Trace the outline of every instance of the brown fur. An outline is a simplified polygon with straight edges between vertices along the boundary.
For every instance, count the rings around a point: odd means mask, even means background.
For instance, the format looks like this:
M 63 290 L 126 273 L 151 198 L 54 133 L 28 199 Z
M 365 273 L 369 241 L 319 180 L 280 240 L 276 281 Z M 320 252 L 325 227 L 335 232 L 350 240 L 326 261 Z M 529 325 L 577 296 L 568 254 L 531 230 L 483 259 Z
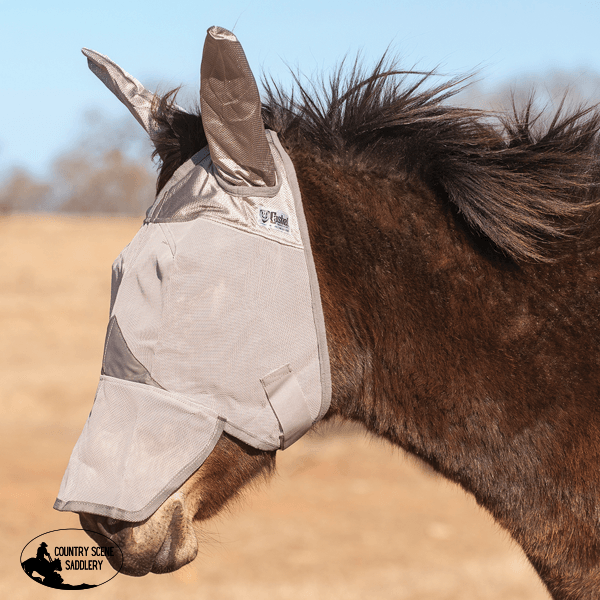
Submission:
M 333 380 L 333 399 L 329 414 L 360 422 L 370 430 L 414 454 L 472 494 L 519 543 L 555 599 L 583 600 L 600 597 L 600 311 L 598 234 L 599 114 L 587 108 L 565 117 L 559 113 L 546 131 L 537 131 L 530 109 L 506 118 L 503 130 L 490 124 L 488 115 L 448 106 L 447 101 L 456 89 L 457 81 L 420 91 L 428 76 L 411 87 L 395 69 L 381 62 L 369 76 L 356 67 L 345 80 L 341 70 L 320 95 L 301 87 L 290 97 L 271 85 L 263 112 L 267 126 L 277 131 L 297 170 L 322 294 Z M 186 487 L 198 518 L 210 517 L 258 471 L 272 468 L 272 457 L 266 456 L 245 467 L 249 450 L 220 444 Z M 199 115 L 183 115 L 173 108 L 171 95 L 155 106 L 162 128 L 153 139 L 163 163 L 158 190 L 181 163 L 206 143 Z
M 600 478 L 598 474 L 600 422 L 598 372 L 600 337 L 597 253 L 566 259 L 556 266 L 516 265 L 479 250 L 451 210 L 418 182 L 396 182 L 322 162 L 305 154 L 292 154 L 304 200 L 320 281 L 331 357 L 334 395 L 330 413 L 363 423 L 373 432 L 403 447 L 473 494 L 518 541 L 556 598 L 593 598 L 600 594 L 600 573 L 595 571 L 600 557 Z M 573 585 L 577 595 L 565 592 Z

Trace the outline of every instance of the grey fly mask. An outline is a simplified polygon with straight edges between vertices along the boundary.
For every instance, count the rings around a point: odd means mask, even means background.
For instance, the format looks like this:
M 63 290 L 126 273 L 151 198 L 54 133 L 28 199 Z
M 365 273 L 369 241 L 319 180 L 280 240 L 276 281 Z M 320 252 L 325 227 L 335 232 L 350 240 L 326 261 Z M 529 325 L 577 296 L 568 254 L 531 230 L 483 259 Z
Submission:
M 310 429 L 328 410 L 331 393 L 329 365 L 320 296 L 299 189 L 292 164 L 274 133 L 263 128 L 258 90 L 243 51 L 234 34 L 213 26 L 206 37 L 201 72 L 201 112 L 208 145 L 180 167 L 157 197 L 138 233 L 113 264 L 110 316 L 100 382 L 91 413 L 73 451 L 54 506 L 57 510 L 93 513 L 133 522 L 147 519 L 207 458 L 223 431 L 256 448 L 266 450 L 285 449 Z M 84 49 L 90 68 L 127 107 L 151 136 L 156 126 L 151 113 L 152 96 L 140 83 L 103 55 Z

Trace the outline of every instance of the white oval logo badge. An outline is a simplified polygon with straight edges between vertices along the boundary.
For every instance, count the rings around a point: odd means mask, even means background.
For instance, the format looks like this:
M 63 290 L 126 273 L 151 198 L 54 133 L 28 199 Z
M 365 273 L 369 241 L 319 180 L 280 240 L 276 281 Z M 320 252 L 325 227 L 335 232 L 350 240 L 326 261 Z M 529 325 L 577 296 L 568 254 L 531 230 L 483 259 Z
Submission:
M 106 536 L 92 532 L 98 543 L 91 539 L 84 529 L 60 529 L 45 533 L 31 540 L 24 548 L 21 554 L 21 565 L 26 574 L 39 584 L 56 589 L 75 590 L 94 588 L 107 582 L 117 575 L 122 566 L 123 558 L 120 548 Z

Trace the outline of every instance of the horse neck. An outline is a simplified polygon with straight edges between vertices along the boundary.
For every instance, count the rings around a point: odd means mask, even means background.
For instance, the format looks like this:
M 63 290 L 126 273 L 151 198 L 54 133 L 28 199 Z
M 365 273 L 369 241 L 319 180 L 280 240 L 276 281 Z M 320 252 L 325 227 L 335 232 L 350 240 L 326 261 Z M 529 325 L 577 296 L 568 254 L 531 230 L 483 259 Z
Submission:
M 590 288 L 594 285 L 593 268 L 577 257 L 558 266 L 517 266 L 491 250 L 490 245 L 469 232 L 447 203 L 418 179 L 389 177 L 340 166 L 300 153 L 292 155 L 302 194 L 321 291 L 332 369 L 333 398 L 330 414 L 362 422 L 369 430 L 422 457 L 434 467 L 477 494 L 479 481 L 491 475 L 479 469 L 483 463 L 489 464 L 495 449 L 506 455 L 506 441 L 520 430 L 542 428 L 539 417 L 545 410 L 558 411 L 558 405 L 549 408 L 549 397 L 571 398 L 579 385 L 581 397 L 591 394 L 584 381 L 574 381 L 572 368 L 594 371 L 594 359 L 571 330 L 575 317 L 583 335 L 600 344 L 600 327 L 596 318 L 600 305 L 589 311 Z M 485 451 L 480 465 L 473 458 Z M 562 355 L 557 356 L 559 342 Z
M 443 281 L 451 277 L 455 262 L 442 249 L 448 244 L 450 213 L 434 200 L 432 192 L 418 180 L 400 179 L 392 180 L 386 176 L 343 167 L 303 154 L 295 154 L 293 158 L 302 194 L 319 281 L 326 324 L 332 371 L 332 404 L 329 414 L 361 422 L 370 430 L 406 447 L 406 431 L 402 425 L 407 408 L 429 385 L 430 368 L 424 366 L 431 358 L 424 355 L 423 326 L 437 336 L 440 327 Z M 440 288 L 434 294 L 436 281 Z

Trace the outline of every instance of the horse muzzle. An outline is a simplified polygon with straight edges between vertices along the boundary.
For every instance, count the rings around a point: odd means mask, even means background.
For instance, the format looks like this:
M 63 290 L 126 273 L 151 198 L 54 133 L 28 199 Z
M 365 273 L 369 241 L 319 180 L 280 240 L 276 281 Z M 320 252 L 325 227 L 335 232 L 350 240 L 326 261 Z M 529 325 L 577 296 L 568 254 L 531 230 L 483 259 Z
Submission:
M 191 519 L 187 518 L 182 495 L 176 492 L 147 520 L 136 523 L 125 522 L 102 516 L 86 513 L 79 513 L 81 525 L 98 544 L 106 545 L 106 539 L 93 535 L 98 533 L 109 538 L 122 552 L 123 562 L 121 567 L 118 551 L 108 559 L 112 567 L 124 574 L 134 576 L 143 576 L 150 572 L 158 574 L 172 572 L 194 560 L 198 551 L 198 545 Z

